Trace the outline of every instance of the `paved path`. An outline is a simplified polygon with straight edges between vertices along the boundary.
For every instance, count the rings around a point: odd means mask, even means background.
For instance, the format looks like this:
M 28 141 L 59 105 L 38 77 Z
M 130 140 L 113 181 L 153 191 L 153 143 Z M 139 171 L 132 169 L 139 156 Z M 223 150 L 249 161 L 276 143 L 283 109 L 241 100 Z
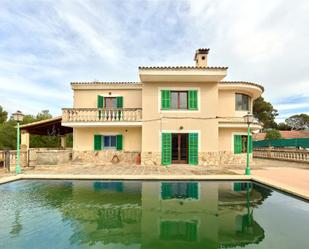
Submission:
M 86 177 L 91 178 L 114 179 L 175 179 L 194 179 L 199 180 L 203 179 L 228 178 L 234 179 L 235 177 L 243 175 L 245 166 L 232 166 L 228 168 L 200 166 L 176 165 L 166 167 L 164 166 L 138 166 L 108 165 L 70 165 L 60 166 L 38 167 L 34 169 L 29 168 L 23 171 L 22 176 L 38 178 L 41 176 L 44 178 L 63 178 L 67 177 L 72 178 L 81 178 Z M 309 197 L 309 164 L 295 163 L 286 162 L 274 160 L 260 159 L 255 159 L 255 163 L 252 167 L 252 176 L 261 182 L 280 189 L 293 193 L 297 193 L 301 196 Z M 9 176 L 15 175 L 16 174 L 0 172 L 0 181 Z

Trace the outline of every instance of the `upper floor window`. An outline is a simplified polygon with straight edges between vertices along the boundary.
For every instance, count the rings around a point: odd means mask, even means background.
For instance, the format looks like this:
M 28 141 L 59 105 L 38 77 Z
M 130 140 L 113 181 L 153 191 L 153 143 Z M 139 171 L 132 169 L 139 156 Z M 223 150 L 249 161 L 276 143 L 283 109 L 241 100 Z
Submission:
M 105 103 L 104 104 L 105 108 L 110 109 L 116 109 L 117 107 L 117 102 L 116 97 L 105 97 L 104 100 Z
M 238 93 L 236 93 L 235 102 L 235 107 L 237 111 L 250 111 L 250 100 L 251 100 L 250 96 L 244 94 Z
M 198 97 L 197 90 L 180 91 L 168 90 L 161 90 L 161 109 L 164 110 L 197 110 L 198 108 Z
M 186 91 L 171 91 L 171 109 L 188 109 L 188 92 Z
M 111 97 L 107 97 L 99 95 L 97 97 L 97 107 L 99 108 L 114 109 L 119 108 L 123 108 L 123 96 Z

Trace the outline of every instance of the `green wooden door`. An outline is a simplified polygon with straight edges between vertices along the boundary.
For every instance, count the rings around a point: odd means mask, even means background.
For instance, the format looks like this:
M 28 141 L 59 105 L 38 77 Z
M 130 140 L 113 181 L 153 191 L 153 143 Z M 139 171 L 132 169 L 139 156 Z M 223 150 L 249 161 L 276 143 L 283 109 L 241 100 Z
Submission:
M 123 108 L 123 97 L 121 96 L 117 97 L 116 96 L 117 108 Z
M 97 97 L 97 107 L 99 108 L 103 108 L 104 106 L 104 97 L 99 95 Z
M 171 164 L 172 145 L 171 133 L 162 133 L 162 139 L 161 137 L 162 147 L 162 156 L 161 154 L 162 160 L 162 165 L 167 165 Z
M 240 135 L 234 135 L 234 154 L 238 154 L 242 153 L 242 136 Z
M 198 133 L 189 133 L 189 149 L 188 147 L 189 153 L 189 164 L 193 165 L 197 165 L 198 163 Z

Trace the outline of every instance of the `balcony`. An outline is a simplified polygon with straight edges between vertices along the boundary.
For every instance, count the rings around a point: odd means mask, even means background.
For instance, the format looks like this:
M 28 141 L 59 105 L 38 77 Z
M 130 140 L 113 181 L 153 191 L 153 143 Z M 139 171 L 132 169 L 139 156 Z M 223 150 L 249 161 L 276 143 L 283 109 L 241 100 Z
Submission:
M 116 109 L 94 108 L 63 108 L 62 119 L 62 125 L 71 127 L 78 126 L 106 126 L 110 125 L 114 126 L 121 125 L 128 125 L 135 126 L 133 125 L 141 126 L 142 116 L 142 108 L 126 108 Z

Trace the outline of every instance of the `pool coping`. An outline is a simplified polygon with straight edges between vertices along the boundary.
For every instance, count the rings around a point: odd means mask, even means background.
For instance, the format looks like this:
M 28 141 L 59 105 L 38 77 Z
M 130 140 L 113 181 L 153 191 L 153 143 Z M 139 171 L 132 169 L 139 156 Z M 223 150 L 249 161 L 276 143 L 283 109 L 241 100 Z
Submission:
M 247 181 L 251 181 L 262 184 L 275 189 L 303 199 L 309 202 L 309 193 L 300 189 L 292 187 L 288 185 L 265 178 L 257 176 L 237 175 L 91 175 L 87 174 L 83 175 L 69 174 L 20 174 L 11 176 L 0 178 L 0 185 L 6 183 L 19 180 L 72 180 L 168 180 L 172 181 L 183 180 L 201 180 L 205 181 L 210 180 L 215 181 L 234 180 Z

